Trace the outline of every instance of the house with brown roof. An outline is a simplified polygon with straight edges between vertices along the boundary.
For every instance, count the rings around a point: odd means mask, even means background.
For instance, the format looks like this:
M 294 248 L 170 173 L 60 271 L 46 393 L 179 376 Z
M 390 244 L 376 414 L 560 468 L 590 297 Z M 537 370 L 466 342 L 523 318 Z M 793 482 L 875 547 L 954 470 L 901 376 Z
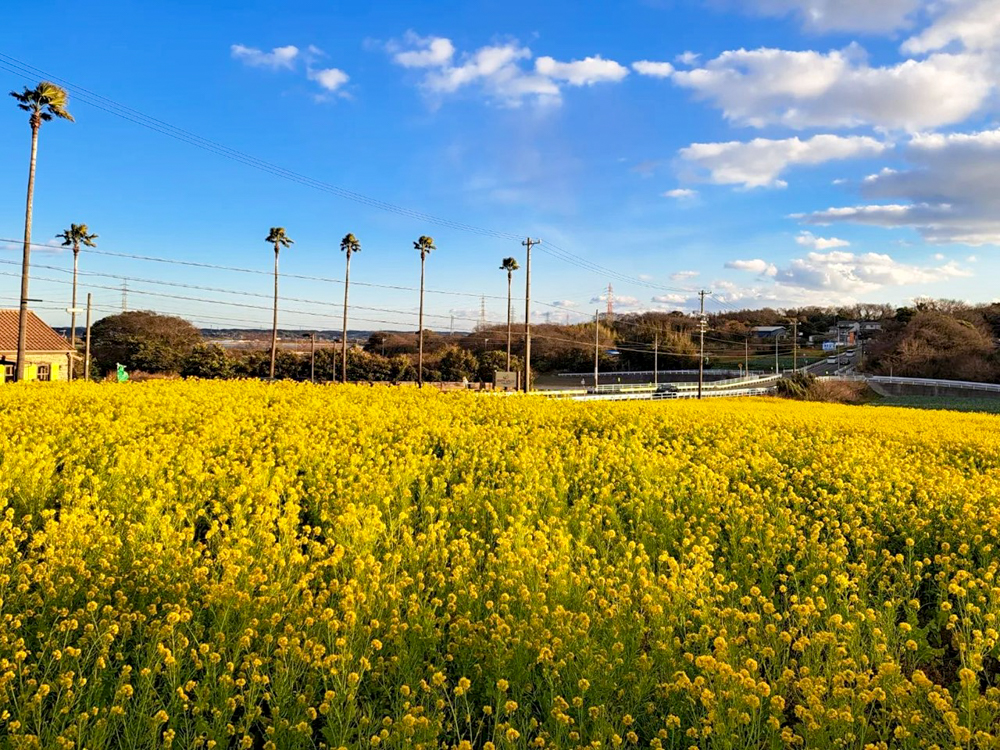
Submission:
M 66 380 L 72 361 L 73 350 L 68 341 L 46 324 L 33 312 L 28 311 L 24 380 L 50 381 Z M 17 350 L 19 310 L 0 310 L 0 361 L 3 365 L 3 382 L 13 381 Z

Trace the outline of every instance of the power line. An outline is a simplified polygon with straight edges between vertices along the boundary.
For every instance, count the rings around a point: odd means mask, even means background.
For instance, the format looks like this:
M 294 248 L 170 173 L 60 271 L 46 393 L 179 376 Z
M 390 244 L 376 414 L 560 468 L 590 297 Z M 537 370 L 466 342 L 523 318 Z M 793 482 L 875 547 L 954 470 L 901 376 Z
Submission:
M 225 271 L 273 277 L 273 271 L 232 266 L 138 254 L 118 252 L 93 248 L 86 248 L 84 253 L 172 265 L 177 265 L 204 269 Z M 496 300 L 506 302 L 506 296 L 448 290 L 425 289 L 425 294 L 431 294 Z M 313 281 L 332 284 L 344 284 L 344 279 L 311 275 L 279 272 L 279 278 Z M 397 291 L 419 292 L 419 288 L 400 285 L 383 284 L 352 280 L 350 285 Z M 533 301 L 537 304 L 562 310 L 577 315 L 582 315 L 577 311 L 570 311 L 558 305 L 543 302 Z M 22 240 L 0 237 L 0 242 L 22 244 Z M 51 249 L 49 244 L 29 242 L 31 247 Z M 511 299 L 520 301 L 524 299 L 516 296 Z M 57 269 L 51 265 L 47 268 Z M 121 276 L 119 278 L 134 278 Z
M 82 102 L 103 111 L 198 148 L 296 183 L 377 209 L 447 228 L 510 241 L 520 241 L 520 234 L 486 228 L 442 218 L 373 198 L 287 169 L 190 132 L 61 78 L 4 53 L 0 53 L 0 68 L 24 79 L 31 80 L 38 76 L 58 82 Z M 550 255 L 585 270 L 630 283 L 662 290 L 691 292 L 691 290 L 664 286 L 606 268 L 551 243 L 540 249 Z
M 269 294 L 174 282 L 90 271 L 78 271 L 79 276 L 84 276 L 122 280 L 123 295 L 129 290 L 127 285 L 129 281 L 202 291 L 207 291 L 266 299 L 272 299 Z M 281 300 L 333 307 L 342 310 L 343 306 L 340 302 L 283 296 Z M 389 308 L 374 307 L 358 305 L 351 305 L 352 309 L 357 309 L 406 315 L 417 315 L 413 311 Z M 35 263 L 32 267 L 72 274 L 71 270 L 51 265 Z M 19 262 L 0 259 L 0 264 L 18 266 Z M 448 318 L 450 314 L 442 314 L 424 313 L 430 317 Z M 132 293 L 147 294 L 154 294 L 132 288 Z M 458 316 L 458 319 L 473 322 L 473 318 Z M 55 283 L 68 283 L 62 280 Z M 125 304 L 123 296 L 123 312 Z

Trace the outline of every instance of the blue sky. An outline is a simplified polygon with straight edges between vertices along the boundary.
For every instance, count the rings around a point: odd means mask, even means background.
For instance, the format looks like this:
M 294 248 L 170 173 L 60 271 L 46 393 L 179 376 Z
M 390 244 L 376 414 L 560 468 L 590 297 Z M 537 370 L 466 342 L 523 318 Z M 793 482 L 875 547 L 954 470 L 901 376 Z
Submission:
M 88 222 L 103 251 L 269 271 L 273 255 L 263 241 L 270 226 L 284 225 L 297 244 L 281 255 L 283 273 L 341 279 L 340 237 L 353 231 L 364 247 L 352 264 L 352 328 L 415 328 L 419 264 L 412 240 L 430 233 L 439 247 L 428 260 L 427 281 L 427 300 L 430 327 L 465 329 L 477 322 L 482 294 L 490 321 L 505 316 L 503 256 L 524 257 L 516 234 L 543 238 L 532 262 L 536 318 L 577 321 L 593 312 L 611 281 L 618 310 L 692 309 L 697 288 L 713 290 L 716 308 L 882 301 L 903 304 L 917 295 L 993 301 L 1000 234 L 1000 132 L 995 121 L 999 0 L 620 0 L 616 2 L 158 2 L 8 0 L 0 42 L 0 82 L 8 91 L 51 75 L 171 125 L 301 175 L 421 214 L 491 230 L 485 235 L 385 211 L 221 157 L 98 108 L 85 93 L 70 89 L 76 123 L 48 122 L 41 133 L 33 240 L 46 243 L 71 222 Z M 129 306 L 182 314 L 203 325 L 268 325 L 269 276 L 87 253 L 80 290 L 92 292 L 101 315 L 120 307 L 122 278 L 129 278 Z M 0 238 L 20 238 L 29 141 L 27 122 L 11 101 L 0 119 Z M 336 282 L 284 277 L 282 325 L 305 329 L 338 327 L 343 289 Z M 47 321 L 65 324 L 71 254 L 40 247 L 31 294 Z M 0 305 L 15 304 L 20 248 L 0 241 Z M 70 36 L 35 21 L 54 17 Z

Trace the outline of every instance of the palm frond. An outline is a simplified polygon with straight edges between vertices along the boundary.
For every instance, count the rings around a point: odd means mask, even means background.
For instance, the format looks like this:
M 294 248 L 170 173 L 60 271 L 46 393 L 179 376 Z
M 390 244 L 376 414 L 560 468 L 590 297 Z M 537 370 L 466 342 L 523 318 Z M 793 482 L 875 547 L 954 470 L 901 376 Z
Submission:
M 63 245 L 66 246 L 73 244 L 75 245 L 81 243 L 90 247 L 96 247 L 94 240 L 98 238 L 98 234 L 90 234 L 87 224 L 71 224 L 70 228 L 55 236 L 64 240 Z
M 414 242 L 414 249 L 419 250 L 422 256 L 428 254 L 433 250 L 437 249 L 435 245 L 432 237 L 426 236 L 420 236 L 417 241 Z
M 288 247 L 295 242 L 288 236 L 284 227 L 271 227 L 268 235 L 265 239 L 265 242 L 278 246 Z
M 33 89 L 25 87 L 21 93 L 11 91 L 10 95 L 19 102 L 18 107 L 24 111 L 30 112 L 41 121 L 49 121 L 54 117 L 74 121 L 73 117 L 66 109 L 68 102 L 68 94 L 65 89 L 51 82 L 43 81 Z
M 361 251 L 361 245 L 358 239 L 352 233 L 348 233 L 341 241 L 340 249 L 350 254 Z

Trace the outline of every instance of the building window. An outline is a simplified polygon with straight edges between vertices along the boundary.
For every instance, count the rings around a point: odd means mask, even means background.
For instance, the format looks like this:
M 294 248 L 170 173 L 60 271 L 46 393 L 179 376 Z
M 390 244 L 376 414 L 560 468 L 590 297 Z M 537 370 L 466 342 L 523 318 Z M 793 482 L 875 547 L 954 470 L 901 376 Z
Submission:
M 47 382 L 51 380 L 51 369 L 50 365 L 46 364 L 41 364 L 37 366 L 37 380 L 43 382 Z
M 4 382 L 8 382 L 13 381 L 14 377 L 14 365 L 4 365 Z

